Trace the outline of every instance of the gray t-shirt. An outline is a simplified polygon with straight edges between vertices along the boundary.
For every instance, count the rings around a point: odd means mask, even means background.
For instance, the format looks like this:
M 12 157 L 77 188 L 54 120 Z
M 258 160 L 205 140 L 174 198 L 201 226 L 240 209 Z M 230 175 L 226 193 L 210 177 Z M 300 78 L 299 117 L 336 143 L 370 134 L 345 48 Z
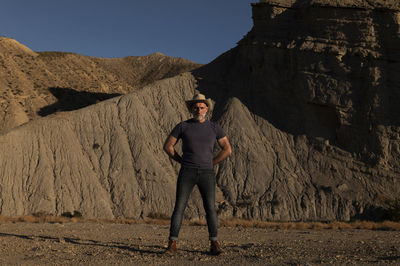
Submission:
M 217 123 L 207 120 L 205 122 L 201 123 L 193 119 L 184 121 L 175 126 L 170 135 L 178 139 L 182 139 L 182 150 L 183 154 L 182 159 L 182 165 L 192 167 L 206 169 L 212 169 L 213 165 L 212 161 L 213 157 L 213 148 L 216 140 L 220 139 L 226 136 L 223 130 Z

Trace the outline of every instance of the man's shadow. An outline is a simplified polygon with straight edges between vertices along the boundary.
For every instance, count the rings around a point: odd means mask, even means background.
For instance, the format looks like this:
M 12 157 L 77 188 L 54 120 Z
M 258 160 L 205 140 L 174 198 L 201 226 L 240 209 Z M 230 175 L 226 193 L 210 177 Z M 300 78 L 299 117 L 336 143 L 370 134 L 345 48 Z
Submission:
M 80 92 L 70 88 L 52 87 L 48 89 L 57 99 L 56 103 L 46 106 L 42 108 L 38 111 L 38 115 L 43 117 L 54 113 L 60 111 L 71 111 L 86 107 L 93 104 L 115 97 L 122 95 L 118 93 L 112 93 L 110 94 L 106 93 L 102 93 L 88 92 L 86 91 Z
M 14 237 L 22 239 L 27 240 L 35 241 L 36 240 L 58 242 L 64 241 L 67 243 L 76 244 L 74 245 L 91 246 L 104 247 L 111 248 L 115 248 L 132 252 L 136 252 L 142 254 L 164 254 L 164 248 L 161 246 L 150 245 L 150 246 L 141 245 L 136 247 L 134 246 L 127 246 L 126 244 L 117 242 L 103 242 L 95 240 L 66 237 L 57 237 L 41 235 L 24 235 L 4 233 L 0 233 L 0 237 Z
M 14 234 L 4 233 L 0 232 L 0 237 L 14 237 L 26 240 L 37 241 L 45 241 L 60 242 L 65 241 L 65 243 L 70 243 L 75 245 L 86 246 L 93 246 L 110 248 L 119 249 L 131 252 L 150 255 L 162 255 L 171 256 L 171 254 L 164 252 L 167 250 L 161 245 L 137 245 L 137 244 L 129 246 L 123 243 L 115 242 L 103 242 L 95 240 L 66 237 L 58 237 L 42 235 L 30 235 Z M 196 254 L 201 255 L 210 255 L 209 251 L 192 250 L 184 248 L 179 249 L 184 252 L 190 253 L 194 255 Z

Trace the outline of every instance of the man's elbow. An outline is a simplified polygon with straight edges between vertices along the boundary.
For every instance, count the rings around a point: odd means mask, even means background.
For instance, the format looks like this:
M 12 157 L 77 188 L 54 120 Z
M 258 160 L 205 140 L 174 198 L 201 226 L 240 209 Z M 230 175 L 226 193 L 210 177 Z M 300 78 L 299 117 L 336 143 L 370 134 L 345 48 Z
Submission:
M 165 153 L 169 154 L 170 150 L 170 149 L 169 145 L 164 145 L 163 149 Z

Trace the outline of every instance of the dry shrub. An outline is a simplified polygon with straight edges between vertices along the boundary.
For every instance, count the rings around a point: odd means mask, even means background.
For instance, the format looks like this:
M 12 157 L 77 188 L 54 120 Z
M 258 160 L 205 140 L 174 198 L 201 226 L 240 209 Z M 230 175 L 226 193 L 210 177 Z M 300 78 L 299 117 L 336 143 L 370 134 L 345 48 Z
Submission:
M 40 212 L 33 213 L 32 216 L 40 218 L 41 217 L 45 217 L 51 215 L 43 211 L 38 211 Z
M 252 227 L 268 229 L 291 230 L 305 230 L 309 229 L 314 230 L 320 230 L 331 229 L 336 230 L 353 229 L 376 230 L 387 230 L 400 231 L 400 223 L 398 222 L 387 221 L 383 222 L 358 221 L 348 222 L 332 221 L 334 222 L 268 222 L 264 221 L 244 220 L 234 218 L 230 219 L 221 219 L 219 225 L 227 227 Z
M 353 229 L 362 229 L 371 230 L 375 229 L 377 224 L 376 222 L 366 221 L 355 221 L 350 223 L 351 224 Z
M 279 229 L 279 224 L 281 223 L 275 222 L 263 222 L 262 224 L 262 228 L 269 229 Z
M 387 221 L 381 222 L 362 221 L 342 222 L 337 221 L 329 222 L 273 222 L 241 219 L 235 218 L 228 219 L 219 219 L 219 225 L 223 227 L 248 227 L 279 230 L 318 230 L 331 229 L 335 230 L 352 229 L 375 230 L 396 231 L 400 231 L 400 222 Z M 67 218 L 69 217 L 61 217 L 42 214 L 36 214 L 34 215 L 29 215 L 14 217 L 8 217 L 0 215 L 0 222 L 5 223 L 9 222 L 14 223 L 18 222 L 33 223 L 99 223 L 134 224 L 146 224 L 169 225 L 171 220 L 154 218 L 136 219 L 121 218 L 119 219 L 92 219 L 77 217 Z M 184 220 L 182 225 L 197 226 L 205 226 L 207 222 L 203 219 L 197 220 Z
M 285 222 L 278 224 L 278 229 L 285 229 L 283 230 L 295 229 L 295 223 L 292 223 Z
M 135 220 L 131 219 L 121 218 L 118 219 L 117 220 L 116 218 L 115 223 L 120 224 L 135 224 Z M 99 220 L 98 219 L 97 223 L 108 223 L 106 222 L 102 222 Z
M 183 221 L 184 226 L 185 225 L 192 226 L 203 226 L 207 225 L 206 220 L 204 219 L 198 219 L 194 220 L 187 220 Z
M 70 219 L 70 221 L 75 223 L 80 221 L 83 219 L 80 218 L 74 217 Z
M 140 220 L 137 220 L 139 224 L 140 223 L 152 224 L 161 225 L 167 225 L 169 224 L 169 220 L 161 219 L 156 219 L 148 218 L 143 219 L 145 220 L 141 220 L 144 222 L 140 222 Z
M 388 221 L 384 221 L 383 223 L 382 221 L 380 228 L 378 228 L 378 230 L 395 231 L 400 231 L 400 223 L 398 222 Z
M 310 224 L 308 223 L 302 222 L 299 222 L 295 223 L 288 223 L 292 225 L 293 226 L 288 229 L 297 229 L 301 230 L 310 229 Z M 319 228 L 314 228 L 317 229 Z
M 330 228 L 334 230 L 350 229 L 352 228 L 350 224 L 345 222 L 333 222 L 329 223 Z
M 39 221 L 39 218 L 34 216 L 23 216 L 16 218 L 16 222 L 21 222 L 34 223 Z
M 47 57 L 56 58 L 64 57 L 70 54 L 72 55 L 74 53 L 66 52 L 62 52 L 50 51 L 46 52 L 48 51 L 44 52 L 38 52 L 39 56 L 43 57 Z
M 248 220 L 244 220 L 235 218 L 231 218 L 229 219 L 220 219 L 219 223 L 221 226 L 230 227 L 235 227 L 239 226 L 244 227 L 254 227 L 254 221 Z M 262 223 L 261 221 L 260 223 Z
M 325 223 L 319 222 L 289 222 L 290 225 L 289 229 L 298 230 L 308 230 L 312 229 L 313 230 L 317 230 L 328 229 L 329 227 L 329 225 Z
M 166 214 L 162 213 L 155 212 L 151 212 L 146 216 L 149 218 L 153 219 L 168 220 L 170 219 L 170 216 Z
M 269 224 L 265 223 L 267 222 L 259 221 L 253 221 L 253 227 L 260 228 L 273 228 L 275 225 L 271 223 Z

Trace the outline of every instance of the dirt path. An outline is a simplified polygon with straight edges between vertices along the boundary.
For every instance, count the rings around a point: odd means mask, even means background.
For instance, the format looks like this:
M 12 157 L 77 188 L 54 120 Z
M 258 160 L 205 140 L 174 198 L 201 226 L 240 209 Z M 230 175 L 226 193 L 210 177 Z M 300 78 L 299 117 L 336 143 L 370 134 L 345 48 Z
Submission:
M 179 244 L 180 251 L 177 255 L 171 256 L 163 253 L 167 243 L 168 226 L 141 224 L 136 225 L 80 223 L 50 224 L 20 223 L 1 223 L 0 228 L 0 265 L 33 265 L 78 265 L 105 265 L 116 264 L 120 265 L 155 264 L 170 265 L 174 264 L 197 265 L 242 265 L 246 264 L 261 265 L 313 265 L 324 264 L 400 265 L 400 231 L 338 230 L 276 230 L 238 227 L 234 228 L 226 227 L 220 228 L 220 239 L 226 253 L 221 256 L 214 257 L 207 254 L 208 248 L 207 231 L 205 226 L 186 226 L 182 228 Z

